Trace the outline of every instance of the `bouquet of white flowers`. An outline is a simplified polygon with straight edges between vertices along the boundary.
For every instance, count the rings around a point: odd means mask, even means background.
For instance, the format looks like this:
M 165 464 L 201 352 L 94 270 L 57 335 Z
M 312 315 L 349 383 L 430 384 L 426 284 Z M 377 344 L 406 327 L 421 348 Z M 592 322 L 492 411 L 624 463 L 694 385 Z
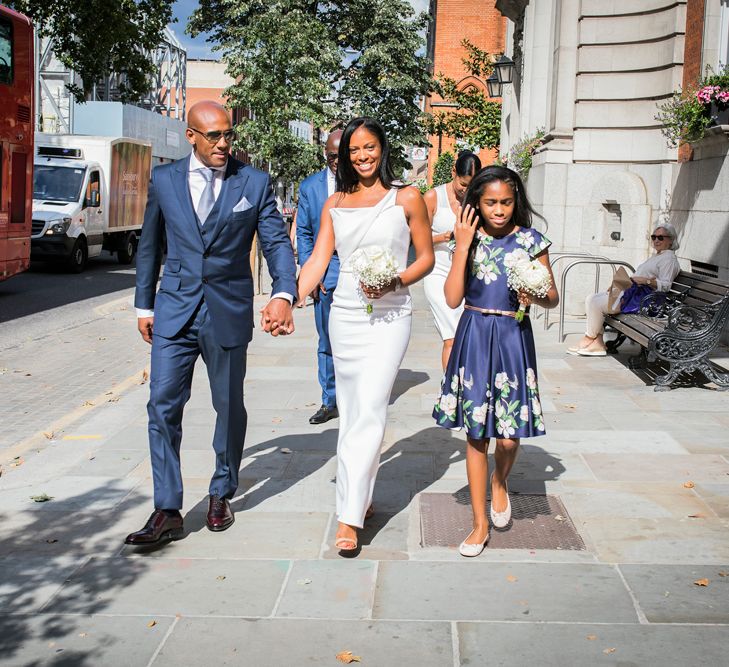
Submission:
M 353 274 L 365 287 L 378 288 L 386 286 L 398 275 L 398 264 L 390 249 L 379 246 L 368 246 L 356 250 L 351 256 L 349 261 Z M 372 313 L 373 309 L 372 303 L 368 303 L 366 309 L 368 313 Z
M 506 269 L 508 286 L 518 292 L 523 292 L 538 297 L 545 297 L 553 284 L 548 270 L 540 261 L 531 259 L 525 250 L 519 249 L 505 256 L 504 261 Z M 526 307 L 521 303 L 514 318 L 521 323 Z

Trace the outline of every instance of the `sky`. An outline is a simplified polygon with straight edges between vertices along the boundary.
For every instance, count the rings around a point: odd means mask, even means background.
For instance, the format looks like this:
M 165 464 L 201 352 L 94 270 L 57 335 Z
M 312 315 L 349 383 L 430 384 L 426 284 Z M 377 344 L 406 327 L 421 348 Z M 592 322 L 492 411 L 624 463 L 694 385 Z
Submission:
M 191 59 L 198 59 L 219 58 L 219 54 L 213 52 L 210 45 L 206 43 L 205 37 L 201 35 L 194 39 L 185 33 L 185 30 L 189 17 L 198 6 L 197 0 L 177 0 L 173 8 L 173 15 L 178 21 L 170 26 L 175 35 L 187 51 L 187 57 Z M 416 11 L 427 11 L 429 4 L 429 0 L 409 0 Z

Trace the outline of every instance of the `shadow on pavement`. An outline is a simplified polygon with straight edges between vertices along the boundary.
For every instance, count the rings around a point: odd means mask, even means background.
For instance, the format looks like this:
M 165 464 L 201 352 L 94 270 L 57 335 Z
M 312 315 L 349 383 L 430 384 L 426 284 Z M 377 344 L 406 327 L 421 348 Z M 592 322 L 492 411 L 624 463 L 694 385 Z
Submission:
M 99 650 L 119 641 L 118 637 L 96 635 L 88 650 L 68 649 L 67 644 L 78 635 L 79 615 L 103 614 L 116 594 L 132 584 L 149 568 L 141 559 L 110 558 L 109 542 L 120 540 L 115 527 L 135 508 L 115 501 L 127 491 L 113 484 L 64 499 L 60 504 L 64 510 L 54 510 L 50 504 L 13 514 L 7 512 L 0 515 L 0 606 L 0 662 L 34 667 L 48 664 L 81 667 L 96 667 L 103 663 Z M 26 655 L 32 644 L 31 653 L 37 653 L 40 644 L 48 649 L 43 658 Z M 22 651 L 24 661 L 18 662 Z
M 41 312 L 62 306 L 134 287 L 136 277 L 134 265 L 124 266 L 118 263 L 115 258 L 104 256 L 89 261 L 86 270 L 80 274 L 70 274 L 61 267 L 50 263 L 33 263 L 30 270 L 0 284 L 0 323 Z
M 375 487 L 373 504 L 375 508 L 375 515 L 367 521 L 359 537 L 360 545 L 365 546 L 371 544 L 377 535 L 386 528 L 392 519 L 403 511 L 410 503 L 415 495 L 427 489 L 443 477 L 451 466 L 465 459 L 465 443 L 461 437 L 448 430 L 434 426 L 397 441 L 381 455 L 379 472 Z
M 248 511 L 275 496 L 284 494 L 293 486 L 314 474 L 336 456 L 337 429 L 330 429 L 320 433 L 298 434 L 284 435 L 244 449 L 244 466 L 240 472 L 240 486 L 231 502 L 231 507 L 234 512 Z M 208 497 L 204 496 L 185 516 L 185 533 L 189 534 L 206 528 L 206 515 L 208 507 Z M 334 495 L 334 486 L 329 479 L 320 478 L 324 494 L 330 486 Z M 301 510 L 305 511 L 310 509 L 302 506 Z
M 430 377 L 427 373 L 420 371 L 415 371 L 408 369 L 399 369 L 391 394 L 389 405 L 393 405 L 397 400 L 401 396 L 414 387 L 429 381 Z

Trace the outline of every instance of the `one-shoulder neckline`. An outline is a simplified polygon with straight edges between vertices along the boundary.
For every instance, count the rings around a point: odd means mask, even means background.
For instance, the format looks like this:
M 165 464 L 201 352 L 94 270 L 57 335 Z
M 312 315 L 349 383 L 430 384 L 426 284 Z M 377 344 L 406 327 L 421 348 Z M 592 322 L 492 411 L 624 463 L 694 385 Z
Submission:
M 366 210 L 370 209 L 375 208 L 381 204 L 392 192 L 398 190 L 395 188 L 391 188 L 383 197 L 374 204 L 370 206 L 350 207 L 341 207 L 337 206 L 330 209 L 331 211 L 338 210 Z

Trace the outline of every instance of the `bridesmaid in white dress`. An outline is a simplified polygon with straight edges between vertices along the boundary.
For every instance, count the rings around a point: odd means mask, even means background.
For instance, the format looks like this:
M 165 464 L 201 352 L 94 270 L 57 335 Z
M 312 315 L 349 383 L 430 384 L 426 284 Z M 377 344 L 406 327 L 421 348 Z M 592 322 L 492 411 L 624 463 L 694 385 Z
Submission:
M 451 264 L 451 254 L 447 245 L 453 235 L 453 231 L 462 198 L 475 173 L 481 170 L 481 163 L 477 155 L 470 151 L 462 151 L 454 164 L 451 181 L 429 190 L 424 196 L 432 228 L 432 236 L 435 254 L 435 265 L 433 270 L 424 280 L 424 291 L 430 305 L 437 329 L 443 341 L 442 356 L 442 365 L 445 370 L 453 344 L 456 328 L 463 310 L 462 303 L 457 309 L 452 309 L 445 303 L 444 286 Z
M 302 268 L 298 285 L 299 299 L 304 298 L 321 279 L 336 248 L 341 268 L 331 310 L 329 328 L 336 380 L 336 397 L 339 410 L 338 463 L 336 486 L 338 526 L 335 547 L 349 556 L 358 549 L 358 530 L 372 511 L 371 505 L 391 390 L 409 342 L 411 323 L 411 300 L 407 286 L 419 280 L 433 268 L 434 260 L 430 229 L 425 203 L 417 188 L 396 185 L 390 161 L 390 149 L 383 128 L 372 118 L 356 118 L 347 125 L 340 141 L 336 191 L 326 202 L 322 212 L 320 229 L 312 255 Z M 391 283 L 379 289 L 364 288 L 355 278 L 347 261 L 356 249 L 374 245 L 390 248 L 398 263 L 400 273 Z M 416 253 L 416 260 L 407 267 L 407 255 L 411 239 Z M 372 312 L 368 314 L 367 303 L 373 304 Z

